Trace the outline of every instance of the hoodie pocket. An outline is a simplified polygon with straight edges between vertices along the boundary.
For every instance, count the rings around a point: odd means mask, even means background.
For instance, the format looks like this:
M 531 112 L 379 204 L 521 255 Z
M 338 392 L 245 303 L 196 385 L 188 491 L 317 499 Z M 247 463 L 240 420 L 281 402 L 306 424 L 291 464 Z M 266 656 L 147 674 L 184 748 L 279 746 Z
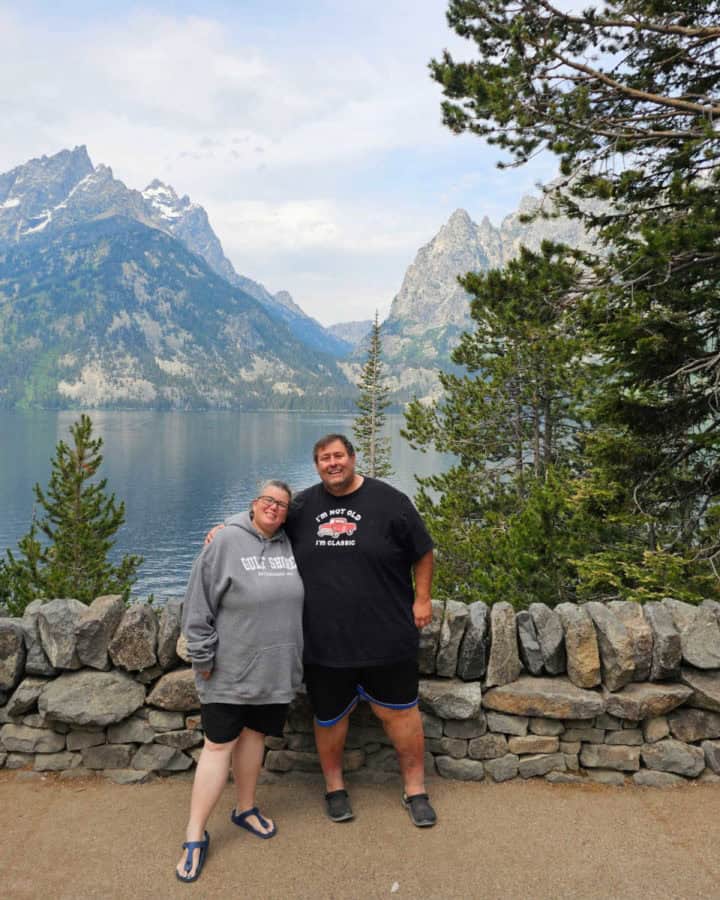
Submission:
M 299 686 L 302 680 L 302 665 L 299 649 L 295 643 L 273 645 L 259 649 L 255 656 L 245 668 L 239 678 L 243 695 L 249 698 L 265 696 L 281 692 L 294 692 Z

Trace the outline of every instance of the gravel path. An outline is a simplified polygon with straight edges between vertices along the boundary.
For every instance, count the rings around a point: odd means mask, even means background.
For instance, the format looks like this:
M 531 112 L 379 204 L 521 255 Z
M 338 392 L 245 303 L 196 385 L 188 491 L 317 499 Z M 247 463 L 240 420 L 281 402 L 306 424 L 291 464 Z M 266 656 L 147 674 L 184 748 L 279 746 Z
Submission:
M 691 785 L 669 790 L 527 783 L 479 784 L 436 781 L 430 790 L 441 821 L 435 829 L 414 829 L 400 804 L 398 785 L 351 785 L 356 821 L 340 825 L 329 822 L 322 813 L 320 785 L 304 783 L 263 785 L 259 789 L 260 806 L 278 821 L 278 837 L 264 843 L 229 823 L 233 792 L 230 785 L 209 824 L 212 845 L 202 877 L 195 885 L 181 885 L 172 874 L 181 844 L 190 787 L 187 781 L 171 779 L 127 788 L 96 779 L 61 781 L 54 777 L 30 778 L 25 773 L 0 773 L 0 874 L 0 893 L 6 899 L 37 898 L 80 900 L 87 898 L 260 898 L 332 900 L 379 898 L 553 898 L 720 898 L 720 785 Z

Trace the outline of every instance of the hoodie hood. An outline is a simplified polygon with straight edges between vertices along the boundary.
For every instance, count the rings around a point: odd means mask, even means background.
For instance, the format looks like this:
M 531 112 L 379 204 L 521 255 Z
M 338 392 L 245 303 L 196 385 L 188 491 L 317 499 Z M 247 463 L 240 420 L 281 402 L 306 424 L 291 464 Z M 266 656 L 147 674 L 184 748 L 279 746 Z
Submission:
M 252 535 L 260 542 L 269 541 L 283 540 L 285 536 L 282 526 L 270 538 L 266 538 L 254 527 L 249 510 L 236 514 L 228 518 L 225 522 L 225 526 L 234 526 L 242 529 Z

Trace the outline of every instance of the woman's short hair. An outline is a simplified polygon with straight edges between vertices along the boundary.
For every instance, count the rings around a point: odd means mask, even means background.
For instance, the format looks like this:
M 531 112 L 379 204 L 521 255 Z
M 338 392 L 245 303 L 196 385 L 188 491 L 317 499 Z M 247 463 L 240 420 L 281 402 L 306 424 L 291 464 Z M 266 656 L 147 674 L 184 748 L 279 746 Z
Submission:
M 287 493 L 290 500 L 292 499 L 292 490 L 286 482 L 278 479 L 267 479 L 260 484 L 258 496 L 262 496 L 269 487 L 275 487 Z

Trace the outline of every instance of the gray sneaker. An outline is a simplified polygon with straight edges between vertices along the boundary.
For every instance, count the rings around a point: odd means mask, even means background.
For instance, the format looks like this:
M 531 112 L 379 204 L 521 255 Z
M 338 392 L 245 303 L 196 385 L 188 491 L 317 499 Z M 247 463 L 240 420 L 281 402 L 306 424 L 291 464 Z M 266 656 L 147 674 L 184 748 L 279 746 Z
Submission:
M 416 794 L 409 797 L 406 793 L 403 793 L 402 798 L 403 805 L 407 810 L 414 825 L 418 827 L 431 827 L 435 825 L 437 821 L 437 816 L 431 804 L 427 793 Z
M 352 820 L 354 816 L 347 791 L 344 789 L 339 789 L 325 794 L 326 811 L 329 818 L 335 822 L 340 822 Z

